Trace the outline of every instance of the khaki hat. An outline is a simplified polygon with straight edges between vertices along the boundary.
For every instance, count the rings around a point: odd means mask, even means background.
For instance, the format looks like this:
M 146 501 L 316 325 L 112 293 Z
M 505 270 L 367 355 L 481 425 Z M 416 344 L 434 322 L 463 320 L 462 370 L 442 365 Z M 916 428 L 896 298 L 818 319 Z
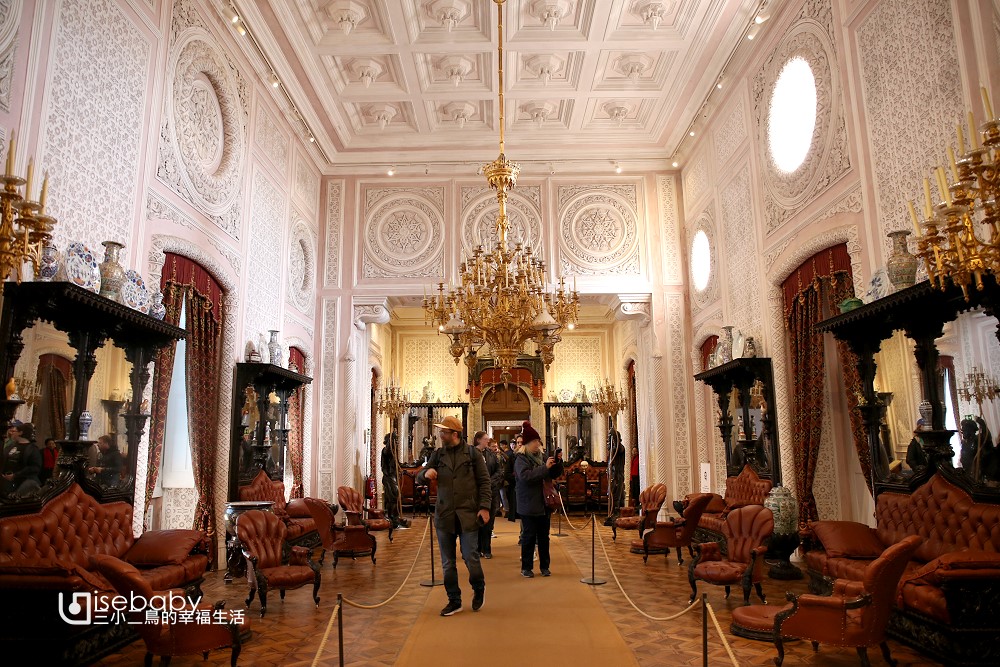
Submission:
M 463 432 L 463 426 L 461 421 L 456 416 L 447 416 L 439 423 L 435 423 L 434 426 L 441 429 L 447 429 L 459 432 Z

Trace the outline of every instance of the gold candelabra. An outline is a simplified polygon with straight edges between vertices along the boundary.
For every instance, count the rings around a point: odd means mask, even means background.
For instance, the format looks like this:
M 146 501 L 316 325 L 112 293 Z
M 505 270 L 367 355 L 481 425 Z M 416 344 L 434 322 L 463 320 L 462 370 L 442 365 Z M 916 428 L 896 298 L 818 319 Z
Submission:
M 22 278 L 22 268 L 25 262 L 31 262 L 35 274 L 37 275 L 43 247 L 50 242 L 56 219 L 45 214 L 45 205 L 48 183 L 48 173 L 44 177 L 38 201 L 31 200 L 33 180 L 33 159 L 28 160 L 26 179 L 14 175 L 13 168 L 16 140 L 12 131 L 4 174 L 0 179 L 4 185 L 0 194 L 0 280 L 6 280 L 12 277 L 19 282 Z M 25 185 L 23 195 L 18 189 Z
M 488 344 L 495 365 L 501 369 L 501 380 L 507 382 L 526 341 L 533 340 L 547 370 L 553 361 L 555 345 L 561 340 L 560 331 L 574 328 L 578 317 L 579 297 L 575 289 L 569 290 L 561 277 L 556 288 L 547 285 L 545 263 L 533 255 L 532 247 L 516 243 L 512 250 L 507 239 L 509 224 L 506 208 L 508 192 L 515 187 L 520 167 L 504 155 L 503 38 L 503 0 L 493 0 L 498 7 L 498 68 L 499 156 L 482 168 L 491 188 L 496 191 L 499 209 L 496 221 L 497 244 L 492 251 L 486 251 L 481 244 L 460 266 L 460 281 L 446 289 L 444 282 L 437 285 L 437 293 L 423 296 L 425 319 L 451 338 L 450 351 L 456 363 L 464 356 L 470 369 L 474 367 L 479 349 Z
M 576 424 L 578 420 L 577 410 L 569 408 L 558 408 L 553 418 L 558 425 L 565 427 Z
M 34 379 L 29 377 L 23 372 L 14 377 L 17 389 L 16 393 L 12 398 L 23 400 L 26 405 L 30 407 L 36 405 L 41 399 L 40 388 Z
M 958 393 L 962 400 L 976 402 L 980 416 L 982 416 L 982 405 L 987 400 L 995 400 L 1000 394 L 1000 388 L 995 379 L 986 375 L 983 371 L 974 365 L 958 389 Z
M 404 393 L 400 387 L 391 381 L 389 385 L 385 388 L 380 396 L 376 398 L 375 407 L 377 413 L 387 415 L 393 423 L 403 414 L 408 410 L 411 404 L 408 393 Z
M 971 146 L 966 151 L 963 123 L 957 125 L 957 154 L 949 144 L 947 151 L 951 183 L 943 167 L 937 167 L 934 172 L 938 191 L 943 201 L 936 204 L 932 202 L 929 179 L 923 178 L 924 206 L 922 222 L 918 217 L 912 202 L 906 202 L 917 239 L 918 256 L 924 261 L 931 284 L 943 290 L 947 284 L 946 279 L 959 286 L 968 301 L 970 287 L 982 291 L 984 274 L 1000 274 L 1000 123 L 1000 119 L 995 119 L 987 90 L 984 86 L 981 90 L 987 122 L 976 128 L 973 112 L 967 112 Z
M 619 391 L 613 386 L 607 378 L 604 383 L 597 388 L 597 397 L 592 400 L 593 408 L 602 415 L 616 417 L 618 413 L 625 409 L 627 403 L 623 392 Z

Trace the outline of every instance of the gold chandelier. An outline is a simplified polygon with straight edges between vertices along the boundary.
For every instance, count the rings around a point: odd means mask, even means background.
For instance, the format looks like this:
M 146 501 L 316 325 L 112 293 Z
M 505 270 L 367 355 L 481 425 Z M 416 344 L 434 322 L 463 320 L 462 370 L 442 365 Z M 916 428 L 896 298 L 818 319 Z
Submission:
M 1000 119 L 994 117 L 986 87 L 981 89 L 987 121 L 977 129 L 972 112 L 967 113 L 971 144 L 966 151 L 962 122 L 957 126 L 958 160 L 951 146 L 947 148 L 951 180 L 950 185 L 943 167 L 936 167 L 935 174 L 939 193 L 943 201 L 934 205 L 931 199 L 929 179 L 923 178 L 924 202 L 923 221 L 919 220 L 912 202 L 906 202 L 916 235 L 918 248 L 917 255 L 924 261 L 931 284 L 945 290 L 949 278 L 952 283 L 960 287 L 968 301 L 970 287 L 983 290 L 983 277 L 989 273 L 1000 278 L 1000 160 Z M 981 237 L 979 226 L 984 229 L 986 238 Z
M 49 176 L 45 174 L 38 201 L 31 201 L 33 159 L 28 162 L 26 180 L 15 175 L 13 169 L 16 141 L 12 130 L 4 175 L 0 176 L 3 187 L 0 191 L 0 281 L 14 277 L 19 283 L 22 278 L 22 268 L 26 261 L 32 264 L 33 271 L 37 275 L 43 247 L 50 242 L 56 219 L 45 214 L 45 202 Z M 17 189 L 22 185 L 26 186 L 23 195 Z
M 499 209 L 496 221 L 497 242 L 492 251 L 485 251 L 481 245 L 460 265 L 460 282 L 447 289 L 444 283 L 437 284 L 436 293 L 423 298 L 424 317 L 451 338 L 450 351 L 456 363 L 464 356 L 471 371 L 475 366 L 479 349 L 488 344 L 495 365 L 501 369 L 501 381 L 507 382 L 526 341 L 533 340 L 547 370 L 554 358 L 554 346 L 561 340 L 560 331 L 574 328 L 578 317 L 579 296 L 575 289 L 568 289 L 562 277 L 554 290 L 547 285 L 545 263 L 533 255 L 532 249 L 517 242 L 512 250 L 508 245 L 507 236 L 509 225 L 506 209 L 508 192 L 515 187 L 520 167 L 504 155 L 503 37 L 503 0 L 494 0 L 498 7 L 498 64 L 499 156 L 482 168 L 491 188 L 496 191 Z

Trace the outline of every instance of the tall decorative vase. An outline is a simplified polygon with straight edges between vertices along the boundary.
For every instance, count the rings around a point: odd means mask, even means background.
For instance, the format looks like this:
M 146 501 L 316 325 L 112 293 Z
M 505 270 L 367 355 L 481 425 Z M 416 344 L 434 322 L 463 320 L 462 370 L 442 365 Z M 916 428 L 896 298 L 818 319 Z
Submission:
M 892 252 L 887 261 L 887 271 L 890 281 L 896 289 L 902 289 L 911 286 L 915 283 L 915 278 L 919 259 L 908 251 L 907 236 L 911 233 L 907 230 L 898 230 L 886 234 L 892 240 Z
M 162 302 L 163 295 L 160 291 L 156 291 L 151 294 L 151 302 L 149 314 L 159 320 L 164 320 L 166 309 Z
M 733 339 L 733 326 L 722 326 L 722 333 L 719 339 L 716 351 L 718 362 L 724 364 L 732 361 Z
M 279 330 L 269 330 L 270 338 L 267 347 L 269 355 L 269 362 L 273 365 L 282 366 L 282 351 L 280 342 L 278 340 Z
M 53 280 L 59 269 L 58 250 L 56 246 L 50 243 L 46 243 L 43 247 L 41 253 L 38 268 L 38 279 L 43 282 L 48 282 Z
M 85 410 L 80 414 L 79 421 L 79 430 L 80 428 L 79 440 L 88 440 L 89 429 L 93 421 L 93 416 L 89 411 Z
M 120 290 L 125 277 L 125 272 L 120 263 L 120 255 L 124 246 L 118 242 L 106 241 L 101 244 L 106 248 L 104 261 L 99 266 L 101 280 L 100 295 L 115 301 L 120 301 Z
M 779 485 L 773 487 L 764 500 L 763 505 L 772 511 L 774 522 L 774 532 L 768 548 L 769 576 L 776 579 L 799 579 L 803 576 L 801 570 L 791 564 L 789 558 L 791 554 L 799 545 L 798 525 L 798 508 L 794 497 L 787 488 Z

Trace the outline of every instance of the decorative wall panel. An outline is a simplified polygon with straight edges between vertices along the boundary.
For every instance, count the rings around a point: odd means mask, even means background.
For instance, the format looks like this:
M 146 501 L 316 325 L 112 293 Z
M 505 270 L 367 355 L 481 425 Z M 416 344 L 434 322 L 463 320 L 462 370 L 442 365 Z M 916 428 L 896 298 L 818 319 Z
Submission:
M 371 187 L 365 193 L 364 217 L 365 225 L 362 276 L 366 278 L 430 277 L 437 278 L 444 276 L 444 187 L 394 188 Z
M 157 194 L 151 191 L 147 194 L 146 213 L 146 220 L 170 220 L 179 225 L 204 232 L 203 226 L 168 202 Z M 207 235 L 208 242 L 227 260 L 238 275 L 242 262 L 242 256 L 239 252 L 224 244 L 218 239 L 211 235 Z
M 140 172 L 139 153 L 143 138 L 145 94 L 151 55 L 150 43 L 113 0 L 89 0 L 61 4 L 54 28 L 54 42 L 46 100 L 40 165 L 50 173 L 49 212 L 60 221 L 55 227 L 54 242 L 63 248 L 70 240 L 94 243 L 110 238 L 129 244 L 136 212 L 137 186 Z M 115 91 L 114 96 L 96 95 L 93 91 Z
M 716 153 L 716 159 L 717 167 L 720 172 L 732 156 L 736 153 L 748 136 L 747 125 L 743 102 L 741 98 L 726 119 L 714 134 L 713 141 Z
M 423 336 L 405 336 L 402 340 L 402 374 L 401 383 L 404 390 L 411 392 L 413 396 L 420 397 L 424 386 L 430 381 L 436 396 L 448 402 L 448 398 L 454 399 L 456 388 L 456 365 L 448 350 L 448 337 L 436 334 Z
M 660 253 L 663 264 L 662 268 L 664 284 L 673 285 L 683 284 L 682 269 L 684 263 L 679 252 L 682 246 L 677 195 L 677 179 L 673 176 L 657 176 L 657 188 L 660 205 L 660 212 L 663 222 L 663 235 Z
M 293 213 L 288 250 L 289 255 L 288 264 L 288 301 L 304 314 L 312 311 L 312 303 L 316 278 L 316 243 L 315 238 L 305 219 L 299 213 Z
M 498 208 L 495 191 L 485 186 L 461 187 L 462 217 L 462 234 L 463 256 L 471 255 L 475 248 L 480 245 L 489 252 L 497 244 L 496 223 Z M 508 243 L 513 244 L 520 243 L 525 246 L 529 246 L 536 252 L 540 249 L 542 238 L 541 207 L 541 188 L 537 186 L 520 186 L 517 190 L 509 194 L 507 204 L 508 228 Z
M 326 239 L 325 258 L 325 286 L 330 287 L 336 287 L 340 285 L 341 247 L 341 232 L 343 225 L 343 204 L 344 180 L 330 180 L 327 185 Z
M 264 105 L 259 105 L 257 109 L 255 140 L 263 153 L 281 174 L 286 174 L 289 156 L 289 139 L 287 133 L 281 130 Z
M 727 261 L 729 311 L 729 320 L 725 323 L 735 325 L 745 335 L 759 337 L 763 330 L 760 303 L 759 277 L 761 273 L 758 263 L 757 242 L 755 235 L 756 225 L 754 219 L 749 166 L 745 165 L 731 181 L 723 187 L 720 197 L 724 243 Z
M 556 348 L 556 356 L 546 377 L 546 391 L 558 393 L 564 390 L 578 391 L 578 383 L 583 382 L 588 392 L 597 388 L 603 378 L 601 362 L 602 356 L 601 336 L 581 335 L 572 335 L 564 333 L 563 339 Z
M 320 423 L 318 447 L 318 497 L 330 500 L 335 499 L 334 470 L 335 444 L 341 441 L 341 435 L 338 431 L 338 380 L 338 370 L 342 365 L 335 362 L 338 358 L 339 323 L 339 299 L 335 297 L 323 300 L 323 349 L 322 358 L 327 362 L 322 364 L 321 371 Z
M 21 0 L 0 0 L 0 111 L 10 112 L 10 101 L 18 33 L 18 28 L 21 17 L 22 4 Z
M 296 161 L 295 186 L 295 193 L 298 198 L 307 208 L 308 212 L 315 212 L 319 202 L 320 181 L 319 176 L 308 163 L 305 155 L 299 154 Z
M 244 332 L 248 336 L 271 329 L 280 329 L 281 322 L 280 309 L 280 290 L 282 282 L 281 266 L 283 226 L 282 222 L 285 218 L 285 204 L 279 189 L 258 169 L 253 175 L 250 224 L 249 228 L 247 272 L 248 276 Z
M 246 130 L 249 106 L 249 86 L 228 54 L 218 50 L 202 16 L 191 0 L 178 0 L 173 7 L 169 58 L 158 154 L 157 177 L 209 218 L 218 227 L 234 238 L 239 238 L 240 230 L 239 214 L 246 163 Z
M 838 519 L 842 518 L 838 487 L 839 475 L 835 474 L 838 469 L 835 448 L 838 446 L 833 436 L 832 413 L 830 399 L 830 385 L 829 381 L 824 384 L 824 393 L 823 404 L 828 407 L 823 411 L 822 430 L 818 454 L 817 469 L 813 484 L 813 495 L 816 501 L 817 511 L 820 519 Z M 845 442 L 841 455 L 847 457 L 852 455 L 848 448 L 854 449 L 850 442 Z
M 756 117 L 756 132 L 759 154 L 766 157 L 763 167 L 765 225 L 768 233 L 773 232 L 805 204 L 814 199 L 849 170 L 851 166 L 833 30 L 832 4 L 827 0 L 811 0 L 803 6 L 795 23 L 786 33 L 781 43 L 763 64 L 753 79 L 752 96 Z M 815 79 L 816 93 L 816 119 L 810 147 L 802 164 L 792 172 L 784 172 L 775 164 L 769 148 L 768 132 L 771 98 L 779 75 L 787 62 L 794 58 L 802 58 L 807 62 Z
M 190 529 L 194 522 L 194 511 L 198 498 L 198 491 L 194 488 L 164 488 L 162 499 L 162 512 L 161 529 Z
M 637 185 L 595 185 L 591 186 L 563 186 L 558 189 L 559 211 L 559 260 L 561 265 L 569 265 L 573 273 L 583 275 L 640 274 L 638 215 L 637 211 L 638 189 Z
M 670 405 L 672 422 L 673 458 L 675 488 L 679 494 L 690 492 L 692 481 L 692 476 L 690 455 L 689 400 L 688 392 L 690 367 L 687 363 L 687 356 L 684 352 L 685 328 L 684 299 L 682 294 L 667 294 L 665 298 L 666 321 L 670 352 Z M 653 362 L 662 361 L 658 359 Z
M 964 113 L 962 80 L 950 4 L 947 0 L 884 0 L 875 6 L 858 30 L 863 95 L 870 151 L 873 157 L 879 227 L 884 257 L 888 256 L 890 243 L 884 234 L 895 229 L 907 228 L 905 200 L 919 200 L 921 178 L 932 165 L 940 164 L 945 146 L 953 143 L 955 124 Z
M 686 206 L 689 211 L 710 188 L 708 164 L 704 151 L 692 160 L 690 167 L 684 170 L 683 177 L 683 183 Z

